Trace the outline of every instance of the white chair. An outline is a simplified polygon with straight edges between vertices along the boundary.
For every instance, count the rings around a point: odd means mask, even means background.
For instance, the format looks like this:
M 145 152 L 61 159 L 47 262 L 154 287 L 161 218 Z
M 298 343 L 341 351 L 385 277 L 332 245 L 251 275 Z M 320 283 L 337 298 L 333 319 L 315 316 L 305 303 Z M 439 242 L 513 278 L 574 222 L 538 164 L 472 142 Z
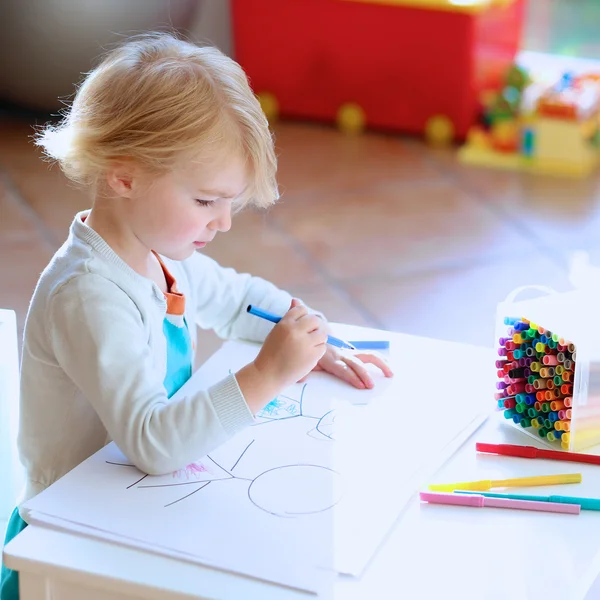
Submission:
M 0 521 L 7 520 L 15 506 L 16 499 L 22 488 L 24 482 L 23 469 L 18 458 L 16 443 L 19 414 L 19 369 L 16 315 L 14 311 L 0 309 Z

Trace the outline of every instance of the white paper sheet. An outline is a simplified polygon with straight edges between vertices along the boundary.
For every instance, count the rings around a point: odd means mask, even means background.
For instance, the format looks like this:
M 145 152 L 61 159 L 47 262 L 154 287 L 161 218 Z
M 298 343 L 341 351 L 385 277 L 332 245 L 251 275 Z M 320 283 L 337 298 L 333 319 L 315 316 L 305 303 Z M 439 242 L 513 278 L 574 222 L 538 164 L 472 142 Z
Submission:
M 491 352 L 449 343 L 380 332 L 393 342 L 388 356 L 397 376 L 390 380 L 378 375 L 375 390 L 355 390 L 325 374 L 313 373 L 305 384 L 295 384 L 257 415 L 256 423 L 210 454 L 178 472 L 158 477 L 146 476 L 133 467 L 114 444 L 110 444 L 24 506 L 50 520 L 140 547 L 149 547 L 173 556 L 188 556 L 191 560 L 313 592 L 320 588 L 323 573 L 331 570 L 356 576 L 361 573 L 411 495 L 483 420 L 494 374 Z M 178 393 L 178 397 L 208 386 L 252 360 L 259 348 L 252 344 L 230 342 L 224 345 Z M 457 362 L 468 364 L 475 374 L 466 386 L 455 374 Z M 350 328 L 337 330 L 354 339 L 373 337 L 373 331 Z

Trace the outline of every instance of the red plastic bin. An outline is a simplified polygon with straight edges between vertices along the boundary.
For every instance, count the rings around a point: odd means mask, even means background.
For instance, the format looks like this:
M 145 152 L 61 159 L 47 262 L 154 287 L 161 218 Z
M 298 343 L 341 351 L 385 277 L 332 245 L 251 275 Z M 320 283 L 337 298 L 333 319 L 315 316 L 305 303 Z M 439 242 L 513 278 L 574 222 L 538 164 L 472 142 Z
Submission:
M 361 107 L 366 127 L 419 134 L 432 132 L 436 119 L 451 124 L 450 137 L 464 138 L 478 116 L 482 91 L 499 88 L 501 75 L 514 60 L 521 36 L 524 0 L 474 0 L 470 6 L 458 6 L 446 0 L 238 0 L 232 0 L 233 27 L 236 58 L 249 75 L 254 91 L 260 95 L 272 95 L 276 100 L 280 116 L 330 122 L 335 121 L 344 105 L 352 103 Z

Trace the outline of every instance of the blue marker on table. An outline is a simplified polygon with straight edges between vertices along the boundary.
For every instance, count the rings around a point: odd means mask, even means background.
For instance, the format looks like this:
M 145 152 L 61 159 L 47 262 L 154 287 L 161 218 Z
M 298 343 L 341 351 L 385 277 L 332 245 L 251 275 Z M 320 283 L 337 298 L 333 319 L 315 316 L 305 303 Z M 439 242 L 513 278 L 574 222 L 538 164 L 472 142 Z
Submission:
M 273 314 L 253 306 L 254 305 L 248 305 L 247 312 L 253 315 L 264 319 L 274 323 L 278 323 L 282 317 Z M 330 335 L 329 334 L 327 342 L 329 344 L 340 348 L 347 349 L 355 350 L 356 348 L 350 343 Z
M 349 341 L 348 343 L 354 346 L 358 350 L 386 350 L 390 348 L 390 342 L 387 340 L 361 340 L 359 341 Z

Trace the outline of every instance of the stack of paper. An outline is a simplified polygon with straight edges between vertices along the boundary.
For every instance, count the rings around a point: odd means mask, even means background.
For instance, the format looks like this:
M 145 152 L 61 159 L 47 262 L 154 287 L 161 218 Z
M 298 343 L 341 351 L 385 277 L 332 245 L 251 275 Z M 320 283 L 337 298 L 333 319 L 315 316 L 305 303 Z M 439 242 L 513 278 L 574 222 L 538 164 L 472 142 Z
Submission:
M 317 591 L 325 575 L 337 572 L 359 576 L 411 496 L 484 420 L 494 377 L 492 351 L 410 336 L 339 326 L 335 332 L 347 339 L 390 339 L 391 347 L 388 357 L 396 376 L 388 380 L 374 371 L 376 385 L 374 390 L 356 390 L 324 373 L 313 373 L 305 384 L 294 384 L 257 415 L 255 424 L 210 454 L 172 474 L 150 477 L 138 471 L 114 444 L 110 444 L 25 505 L 30 521 L 43 522 L 118 542 L 306 590 Z M 251 361 L 260 348 L 252 343 L 227 342 L 195 375 L 173 399 L 207 387 Z M 456 375 L 458 363 L 466 367 L 470 376 Z

